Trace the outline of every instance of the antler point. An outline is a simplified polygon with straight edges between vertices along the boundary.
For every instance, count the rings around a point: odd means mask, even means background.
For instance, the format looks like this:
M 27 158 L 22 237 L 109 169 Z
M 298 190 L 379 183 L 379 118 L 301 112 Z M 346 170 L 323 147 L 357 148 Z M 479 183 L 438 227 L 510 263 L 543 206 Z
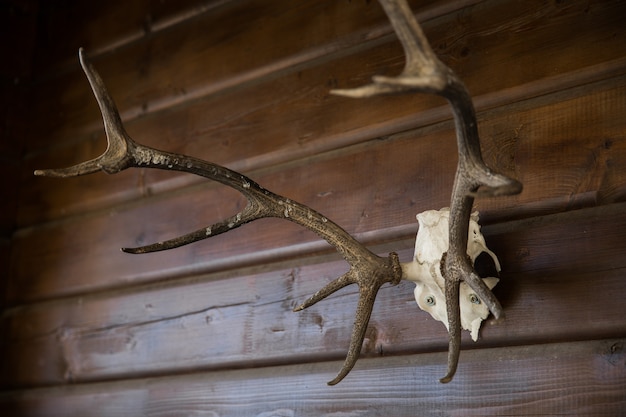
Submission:
M 343 378 L 336 377 L 336 378 L 326 383 L 328 384 L 326 385 L 333 386 L 339 383 Z
M 446 376 L 440 379 L 440 383 L 445 384 L 451 382 L 453 378 L 451 377 L 453 376 L 446 375 Z

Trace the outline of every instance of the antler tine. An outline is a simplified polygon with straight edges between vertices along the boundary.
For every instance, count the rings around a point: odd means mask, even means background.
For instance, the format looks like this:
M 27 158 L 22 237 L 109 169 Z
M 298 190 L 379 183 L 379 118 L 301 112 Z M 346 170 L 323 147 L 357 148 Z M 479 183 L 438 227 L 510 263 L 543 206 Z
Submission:
M 455 124 L 459 157 L 450 206 L 449 243 L 448 253 L 442 260 L 442 274 L 445 279 L 449 334 L 448 373 L 440 382 L 445 383 L 451 381 L 456 371 L 460 348 L 460 330 L 459 285 L 463 279 L 476 292 L 496 318 L 502 317 L 502 307 L 491 291 L 475 273 L 472 265 L 466 254 L 469 223 L 474 197 L 517 194 L 523 189 L 521 183 L 509 177 L 494 172 L 483 162 L 474 107 L 467 88 L 454 72 L 437 58 L 405 0 L 379 0 L 385 11 L 403 47 L 406 57 L 405 67 L 398 77 L 374 76 L 372 84 L 354 89 L 332 90 L 333 94 L 358 98 L 393 93 L 416 92 L 432 93 L 443 96 L 451 103 Z
M 446 375 L 440 379 L 440 383 L 447 383 L 451 381 L 455 375 L 460 354 L 461 333 L 459 295 L 460 291 L 460 281 L 454 282 L 454 285 L 449 285 L 449 281 L 447 279 L 445 287 L 446 307 L 448 317 L 460 318 L 459 319 L 449 320 L 449 343 L 450 345 L 448 351 L 448 367 Z
M 340 382 L 350 371 L 354 366 L 359 356 L 378 291 L 386 281 L 394 285 L 398 284 L 402 277 L 402 272 L 397 254 L 393 252 L 385 259 L 376 256 L 365 259 L 361 259 L 357 267 L 352 266 L 347 273 L 329 283 L 299 306 L 293 310 L 298 311 L 309 307 L 342 288 L 352 283 L 357 283 L 359 288 L 359 298 L 348 353 L 341 369 L 335 378 L 327 383 L 330 385 L 334 385 Z
M 96 158 L 71 167 L 59 169 L 35 170 L 34 175 L 62 178 L 84 175 L 102 170 L 108 173 L 115 173 L 130 167 L 131 162 L 128 156 L 129 148 L 133 148 L 135 144 L 125 131 L 118 111 L 100 76 L 86 56 L 84 49 L 79 48 L 79 58 L 81 66 L 86 75 L 101 111 L 107 139 L 107 148 L 103 154 Z
M 347 356 L 341 369 L 335 378 L 327 383 L 329 385 L 335 385 L 341 381 L 353 368 L 359 356 L 363 343 L 369 321 L 377 293 L 382 283 L 382 282 L 369 286 L 359 285 L 360 294 L 351 336 L 351 340 Z
M 268 217 L 284 218 L 313 231 L 334 247 L 350 265 L 350 271 L 327 285 L 294 310 L 298 312 L 350 284 L 355 283 L 359 286 L 359 300 L 348 354 L 340 373 L 328 384 L 336 384 L 348 374 L 358 358 L 377 292 L 384 283 L 398 284 L 403 276 L 397 253 L 392 253 L 386 258 L 375 255 L 338 225 L 309 207 L 268 191 L 244 175 L 219 165 L 185 155 L 158 150 L 134 142 L 125 131 L 117 109 L 101 78 L 81 49 L 79 53 L 82 67 L 89 81 L 101 111 L 108 143 L 106 151 L 98 158 L 68 168 L 35 171 L 35 175 L 65 177 L 89 174 L 100 170 L 112 174 L 131 167 L 142 167 L 187 172 L 220 182 L 242 193 L 249 202 L 241 212 L 221 222 L 174 239 L 136 248 L 123 248 L 125 252 L 137 254 L 170 249 L 221 234 L 257 219 Z
M 437 94 L 446 87 L 446 73 L 450 70 L 440 61 L 432 50 L 420 26 L 414 17 L 408 4 L 403 0 L 398 1 L 392 0 L 379 0 L 386 13 L 393 28 L 400 41 L 405 53 L 405 67 L 401 74 L 396 77 L 373 76 L 373 84 L 351 89 L 333 89 L 331 93 L 347 97 L 362 98 L 385 94 L 407 92 L 407 90 L 433 93 Z

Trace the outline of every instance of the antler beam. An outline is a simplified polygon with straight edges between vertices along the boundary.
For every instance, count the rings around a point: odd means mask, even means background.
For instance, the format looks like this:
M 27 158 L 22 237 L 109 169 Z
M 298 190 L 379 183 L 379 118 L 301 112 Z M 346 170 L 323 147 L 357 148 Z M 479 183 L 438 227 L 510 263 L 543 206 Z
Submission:
M 474 270 L 471 260 L 467 257 L 468 230 L 474 197 L 518 194 L 522 189 L 522 184 L 515 180 L 494 172 L 482 160 L 475 110 L 467 88 L 454 72 L 437 58 L 405 0 L 379 0 L 383 7 L 403 47 L 406 57 L 405 67 L 398 77 L 374 76 L 372 84 L 360 88 L 345 90 L 332 90 L 334 94 L 357 98 L 399 93 L 416 92 L 436 94 L 446 98 L 452 107 L 457 138 L 458 152 L 458 162 L 450 204 L 449 250 L 442 260 L 442 274 L 446 280 L 445 291 L 449 330 L 448 372 L 440 381 L 444 383 L 451 381 L 456 371 L 460 349 L 461 333 L 459 299 L 459 284 L 464 280 L 478 295 L 497 319 L 503 316 L 502 307 L 491 291 Z

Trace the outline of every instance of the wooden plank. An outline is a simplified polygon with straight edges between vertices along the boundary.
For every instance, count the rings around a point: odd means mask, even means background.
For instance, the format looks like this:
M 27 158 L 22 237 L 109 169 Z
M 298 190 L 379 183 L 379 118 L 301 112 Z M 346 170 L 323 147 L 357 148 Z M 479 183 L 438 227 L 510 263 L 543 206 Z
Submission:
M 301 266 L 295 261 L 287 268 L 211 275 L 133 289 L 121 293 L 117 291 L 36 304 L 7 311 L 3 318 L 5 385 L 30 386 L 176 373 L 188 370 L 238 368 L 326 360 L 338 360 L 345 355 L 357 297 L 355 288 L 345 290 L 302 313 L 293 313 L 292 309 L 330 280 L 347 271 L 345 261 L 324 262 Z M 464 334 L 464 349 L 626 336 L 626 309 L 622 299 L 626 290 L 623 230 L 626 226 L 626 203 L 618 204 L 485 227 L 486 240 L 503 261 L 502 281 L 495 291 L 505 309 L 506 320 L 485 322 L 480 342 L 475 344 Z M 413 297 L 413 284 L 406 282 L 396 288 L 384 288 L 379 295 L 363 348 L 363 356 L 394 355 L 409 352 L 443 351 L 447 349 L 447 337 L 444 326 L 417 309 Z M 412 255 L 412 247 L 399 251 L 402 260 L 408 261 Z M 593 297 L 589 297 L 591 281 L 593 285 Z M 407 241 L 396 248 L 413 244 Z M 563 230 L 572 231 L 564 237 Z
M 0 265 L 4 265 L 7 270 L 10 262 L 11 241 L 8 237 L 0 236 Z M 6 297 L 7 279 L 3 277 L 0 281 L 0 308 L 4 309 L 6 305 Z M 2 349 L 0 346 L 0 350 Z
M 248 172 L 252 170 L 424 125 L 449 117 L 449 110 L 437 99 L 408 97 L 383 98 L 359 101 L 328 97 L 329 81 L 334 87 L 339 80 L 350 80 L 351 86 L 367 83 L 373 73 L 399 71 L 403 60 L 400 49 L 391 38 L 388 43 L 354 54 L 223 95 L 209 97 L 131 121 L 128 126 L 130 134 L 150 145 L 196 156 Z M 587 14 L 574 5 L 559 11 L 559 18 L 551 18 L 556 11 L 549 6 L 545 9 L 528 2 L 518 2 L 514 8 L 488 2 L 471 10 L 481 16 L 480 22 L 470 21 L 467 28 L 451 23 L 458 15 L 445 16 L 428 25 L 434 43 L 444 59 L 460 72 L 475 97 L 479 108 L 492 107 L 626 71 L 624 43 L 614 33 L 624 29 L 620 21 L 618 30 L 612 22 L 624 3 L 603 2 L 599 12 Z M 55 148 L 30 159 L 25 165 L 23 199 L 19 223 L 24 226 L 138 198 L 144 195 L 179 188 L 198 180 L 191 176 L 170 176 L 152 171 L 137 171 L 126 176 L 118 176 L 103 184 L 94 176 L 61 182 L 49 182 L 32 176 L 32 169 L 67 166 L 98 155 L 105 147 L 97 110 L 85 83 L 81 81 L 79 99 L 72 99 L 79 111 L 89 115 L 97 132 L 72 133 L 66 129 L 80 128 L 81 117 L 70 110 L 71 122 L 62 121 L 44 134 L 33 134 L 56 144 L 62 137 L 83 138 L 70 146 Z M 534 30 L 513 37 L 509 21 L 519 19 Z M 475 50 L 462 58 L 453 39 L 460 37 Z M 129 87 L 123 86 L 120 93 L 113 92 L 119 102 L 134 94 Z M 104 77 L 116 89 L 117 77 L 112 71 Z M 572 27 L 583 27 L 575 39 L 568 29 Z M 546 62 L 554 62 L 555 71 L 546 73 Z M 588 42 L 588 37 L 606 46 L 599 48 Z M 199 67 L 196 59 L 189 58 L 195 68 Z M 515 64 L 508 58 L 515 51 Z M 507 77 L 497 76 L 498 72 L 507 72 Z M 67 94 L 78 95 L 63 87 Z M 47 96 L 58 97 L 63 94 L 55 93 Z
M 114 51 L 140 39 L 152 36 L 157 32 L 221 6 L 231 0 L 188 0 L 166 1 L 138 0 L 131 3 L 123 0 L 115 0 L 104 2 L 87 2 L 72 0 L 59 3 L 44 2 L 40 5 L 42 15 L 46 17 L 41 20 L 39 31 L 46 36 L 40 36 L 38 40 L 38 52 L 34 58 L 39 77 L 48 77 L 53 73 L 75 63 L 77 50 L 82 46 L 96 55 Z
M 378 4 L 374 3 L 309 0 L 294 3 L 288 0 L 246 0 L 230 2 L 185 23 L 155 34 L 104 56 L 95 57 L 94 61 L 126 118 L 142 116 L 149 112 L 217 92 L 325 56 L 331 52 L 345 49 L 370 38 L 378 38 L 391 32 L 384 13 Z M 61 74 L 51 82 L 39 85 L 32 99 L 34 113 L 44 115 L 50 113 L 50 107 L 39 103 L 54 101 L 56 107 L 52 117 L 43 118 L 40 128 L 33 126 L 31 148 L 53 144 L 63 140 L 75 140 L 76 135 L 98 129 L 100 124 L 95 104 L 79 67 L 75 66 L 73 71 Z M 434 13 L 443 13 L 476 0 L 441 7 L 436 0 L 421 3 L 420 9 L 428 18 Z M 55 132 L 61 126 L 65 126 L 64 133 Z
M 19 183 L 16 181 L 15 172 L 19 172 L 20 166 L 16 161 L 5 161 L 0 157 L 0 237 L 10 237 L 16 227 L 16 222 L 18 187 Z M 6 262 L 1 265 L 7 265 Z
M 134 246 L 159 241 L 203 227 L 237 212 L 243 203 L 236 193 L 210 184 L 203 184 L 177 193 L 145 198 L 140 202 L 20 232 L 16 237 L 9 297 L 15 302 L 38 299 L 136 283 L 273 261 L 327 249 L 326 245 L 310 232 L 282 220 L 265 220 L 250 224 L 209 241 L 158 254 L 133 256 L 117 251 L 119 246 Z M 477 205 L 487 223 L 561 211 L 574 208 L 624 200 L 626 149 L 623 114 L 626 110 L 626 80 L 622 77 L 548 97 L 542 97 L 483 114 L 480 123 L 486 160 L 495 168 L 520 179 L 526 189 L 520 196 L 478 200 Z M 451 156 L 457 152 L 452 126 L 446 123 L 390 137 L 384 141 L 374 141 L 304 161 L 297 161 L 278 170 L 259 172 L 252 177 L 265 187 L 315 208 L 370 244 L 385 239 L 403 238 L 413 234 L 416 212 L 448 206 L 456 161 Z M 98 174 L 105 183 L 110 177 Z
M 19 1 L 12 0 L 3 2 L 0 6 L 0 39 L 12 41 L 4 41 L 0 47 L 0 55 L 3 59 L 0 63 L 0 239 L 9 239 L 16 226 L 16 209 L 20 174 L 24 143 L 23 130 L 28 109 L 26 101 L 27 82 L 30 78 L 38 12 L 38 5 L 36 1 L 30 0 Z M 7 254 L 3 253 L 0 257 L 0 265 L 7 266 Z M 7 252 L 8 248 L 3 246 L 2 250 Z M 2 287 L 4 279 L 0 279 Z
M 330 387 L 325 384 L 334 374 L 341 362 L 327 362 L 312 364 L 202 373 L 117 382 L 69 385 L 62 387 L 19 391 L 0 394 L 0 408 L 12 414 L 36 416 L 120 416 L 133 415 L 158 416 L 184 413 L 188 415 L 251 416 L 318 416 L 322 415 L 397 416 L 428 416 L 455 415 L 472 416 L 589 415 L 604 417 L 619 416 L 626 406 L 625 339 L 594 341 L 465 351 L 456 379 L 448 385 L 437 382 L 445 366 L 445 354 L 427 354 L 365 360 L 339 385 Z
M 0 38 L 5 39 L 11 39 L 11 42 L 3 42 L 0 49 L 3 58 L 0 64 L 0 84 L 2 88 L 0 92 L 0 105 L 4 108 L 3 98 L 12 95 L 9 91 L 29 80 L 32 69 L 32 56 L 36 39 L 37 21 L 39 10 L 39 2 L 32 0 L 6 0 L 2 2 L 2 13 L 0 17 Z
M 26 75 L 18 71 L 19 64 L 0 71 L 0 121 L 1 125 L 0 132 L 0 237 L 9 238 L 17 226 L 17 209 L 20 183 L 19 179 L 21 170 L 22 150 L 23 143 L 20 139 L 24 124 L 25 104 L 23 98 L 24 88 L 19 83 L 20 75 Z M 29 50 L 28 45 L 22 45 L 25 50 Z M 16 71 L 8 78 L 8 72 Z M 0 21 L 0 27 L 4 23 Z M 7 262 L 0 265 L 8 265 Z

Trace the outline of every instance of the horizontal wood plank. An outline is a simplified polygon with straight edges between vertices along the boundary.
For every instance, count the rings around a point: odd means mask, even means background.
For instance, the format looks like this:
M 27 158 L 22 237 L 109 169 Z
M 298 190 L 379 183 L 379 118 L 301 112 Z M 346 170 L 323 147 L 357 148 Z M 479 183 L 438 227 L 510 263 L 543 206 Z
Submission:
M 184 0 L 168 1 L 136 0 L 132 2 L 121 0 L 115 0 L 104 2 L 86 2 L 78 0 L 70 0 L 61 4 L 44 2 L 40 5 L 41 13 L 46 19 L 41 19 L 39 31 L 38 48 L 35 58 L 37 77 L 45 79 L 75 64 L 77 50 L 82 47 L 94 54 L 101 54 L 114 51 L 138 40 L 152 36 L 157 32 L 211 11 L 226 4 L 232 0 Z
M 166 31 L 159 32 L 109 54 L 93 58 L 125 118 L 134 118 L 155 110 L 196 98 L 279 72 L 288 68 L 321 58 L 332 52 L 355 46 L 370 38 L 378 38 L 390 33 L 391 29 L 381 7 L 377 3 L 359 2 L 337 2 L 333 0 L 308 0 L 295 3 L 288 0 L 244 0 L 232 1 L 182 25 L 177 25 Z M 32 100 L 35 114 L 47 114 L 51 110 L 48 106 L 39 107 L 38 103 L 45 100 L 56 105 L 53 117 L 43 119 L 41 124 L 33 127 L 30 146 L 47 146 L 62 141 L 75 139 L 77 133 L 89 133 L 100 126 L 97 108 L 78 65 L 74 71 L 64 73 L 47 83 L 43 83 L 35 90 Z M 436 0 L 418 2 L 413 0 L 427 18 L 463 6 L 465 2 L 438 8 Z
M 10 310 L 3 316 L 5 385 L 30 386 L 174 373 L 190 370 L 236 368 L 337 359 L 345 355 L 357 297 L 355 287 L 344 291 L 301 313 L 293 313 L 292 309 L 330 280 L 347 271 L 346 262 L 338 261 L 299 266 L 294 262 L 287 268 L 258 272 L 218 274 L 133 289 L 125 292 L 112 292 L 35 304 Z M 626 227 L 625 203 L 483 227 L 489 246 L 500 256 L 503 266 L 502 279 L 495 292 L 505 308 L 506 320 L 485 322 L 481 340 L 475 344 L 464 334 L 464 349 L 626 336 L 626 310 L 622 299 L 626 289 L 626 262 L 621 255 L 626 249 L 621 231 Z M 363 356 L 394 355 L 409 352 L 443 351 L 448 347 L 445 327 L 417 308 L 413 298 L 413 284 L 407 282 L 397 287 L 383 289 L 379 295 L 363 348 Z M 405 262 L 411 258 L 413 250 L 409 247 L 398 252 Z M 410 246 L 412 242 L 403 242 L 399 248 Z M 564 236 L 561 230 L 572 230 Z M 593 297 L 589 296 L 592 281 Z
M 504 416 L 557 415 L 611 417 L 619 415 L 626 407 L 625 339 L 605 340 L 511 348 L 484 349 L 464 352 L 458 375 L 451 384 L 441 384 L 437 382 L 445 366 L 445 354 L 427 354 L 365 360 L 339 385 L 330 388 L 324 383 L 332 377 L 340 362 L 325 362 L 312 364 L 202 373 L 156 378 L 19 391 L 0 394 L 0 409 L 13 415 L 64 416 L 123 416 L 132 415 L 155 416 L 171 415 L 252 416 L 323 416 L 348 415 L 371 416 L 391 415 L 398 416 Z
M 374 73 L 398 73 L 403 63 L 403 54 L 394 38 L 390 38 L 386 43 L 352 54 L 223 95 L 211 96 L 131 121 L 127 129 L 138 140 L 155 147 L 196 156 L 246 172 L 404 130 L 425 125 L 451 117 L 442 101 L 428 97 L 393 97 L 356 101 L 328 96 L 328 90 L 338 84 L 353 86 L 365 84 Z M 427 28 L 438 53 L 460 74 L 474 95 L 479 109 L 493 107 L 626 71 L 625 46 L 618 31 L 625 30 L 621 22 L 612 23 L 624 3 L 605 2 L 590 9 L 594 13 L 586 13 L 580 4 L 555 9 L 520 1 L 515 7 L 504 6 L 494 1 L 472 7 L 471 15 L 480 14 L 479 22 L 471 18 L 461 26 L 455 23 L 456 14 L 436 19 Z M 71 122 L 54 117 L 57 126 L 32 135 L 54 143 L 69 137 L 82 139 L 69 145 L 51 149 L 28 160 L 24 165 L 22 198 L 19 222 L 23 226 L 96 209 L 151 194 L 179 188 L 199 180 L 191 176 L 172 176 L 160 172 L 140 170 L 102 182 L 97 177 L 89 176 L 69 181 L 49 181 L 31 176 L 34 169 L 67 166 L 94 157 L 103 151 L 105 144 L 94 100 L 90 97 L 86 82 L 82 81 L 74 90 L 62 85 L 64 94 L 81 97 L 71 100 L 78 111 L 88 113 L 94 128 L 82 133 L 71 133 L 67 129 L 81 128 L 81 118 L 70 109 Z M 124 103 L 133 90 L 121 84 L 118 92 L 117 74 L 103 66 L 103 73 L 117 100 Z M 190 61 L 195 69 L 199 67 L 197 57 L 179 60 L 181 66 Z M 585 27 L 573 34 L 567 28 Z M 524 30 L 512 25 L 511 19 L 523 26 Z M 463 44 L 472 46 L 471 50 L 462 48 Z M 34 125 L 38 130 L 46 123 Z
M 157 254 L 134 256 L 119 252 L 118 247 L 152 243 L 203 227 L 234 214 L 243 207 L 243 200 L 233 191 L 207 183 L 177 193 L 145 198 L 141 202 L 20 232 L 16 237 L 9 297 L 14 303 L 162 279 L 277 260 L 327 249 L 327 245 L 310 232 L 283 220 L 262 220 L 204 242 Z M 626 110 L 626 80 L 622 77 L 547 97 L 541 97 L 481 115 L 480 126 L 486 159 L 491 166 L 521 180 L 526 190 L 516 197 L 478 200 L 476 206 L 483 214 L 483 221 L 488 223 L 625 200 L 626 146 L 623 115 Z M 254 179 L 267 188 L 315 208 L 369 244 L 388 239 L 406 238 L 414 233 L 416 212 L 448 206 L 456 161 L 456 146 L 451 124 L 443 124 L 390 137 L 384 141 L 374 141 L 255 175 Z M 111 177 L 96 173 L 104 183 Z

